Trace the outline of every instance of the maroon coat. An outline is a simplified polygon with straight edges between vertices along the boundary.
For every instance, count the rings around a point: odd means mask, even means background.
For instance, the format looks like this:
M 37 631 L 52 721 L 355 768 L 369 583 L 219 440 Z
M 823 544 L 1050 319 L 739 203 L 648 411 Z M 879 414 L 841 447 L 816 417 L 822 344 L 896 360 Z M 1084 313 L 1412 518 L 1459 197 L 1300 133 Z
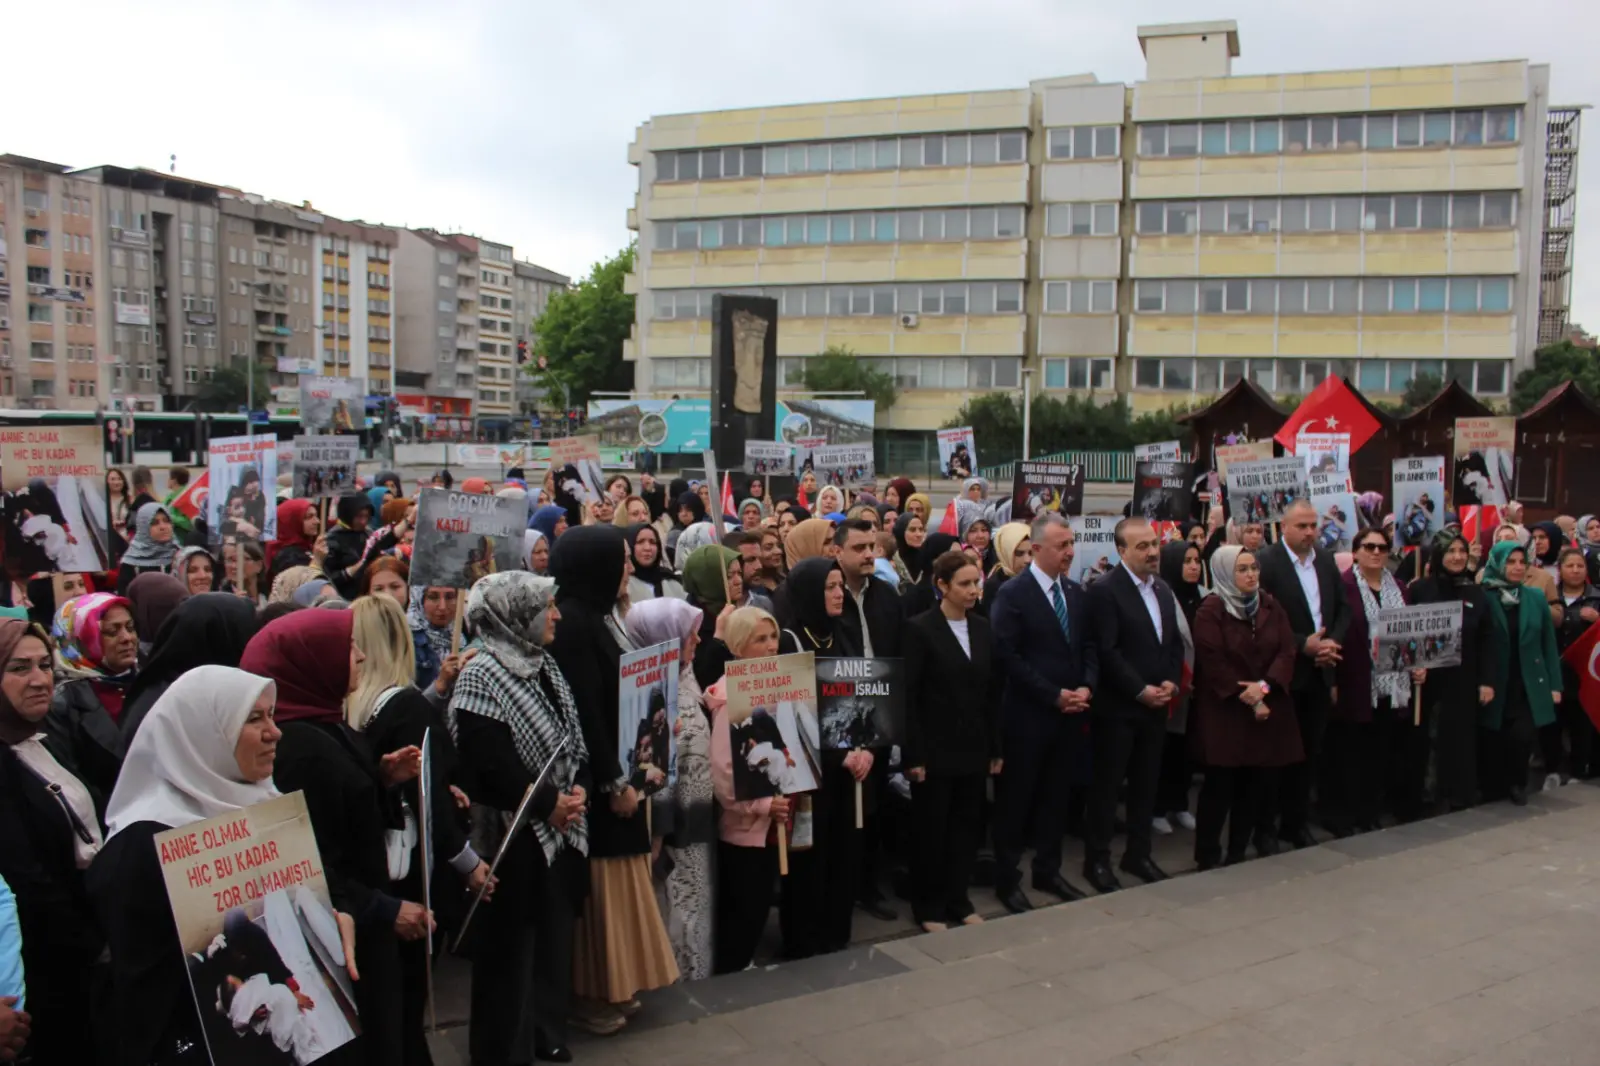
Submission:
M 1303 761 L 1304 752 L 1290 692 L 1295 666 L 1296 646 L 1286 611 L 1268 593 L 1260 593 L 1261 604 L 1253 621 L 1240 620 L 1227 613 L 1219 596 L 1207 596 L 1198 609 L 1193 626 L 1196 668 L 1195 689 L 1187 728 L 1193 756 L 1203 766 L 1232 767 L 1277 767 Z M 1271 689 L 1266 700 L 1270 713 L 1265 721 L 1257 721 L 1254 710 L 1242 703 L 1240 682 L 1267 680 Z
M 1332 721 L 1363 724 L 1372 721 L 1372 692 L 1373 668 L 1371 643 L 1373 635 L 1368 628 L 1358 568 L 1354 566 L 1341 575 L 1342 590 L 1350 611 L 1350 620 L 1342 650 L 1342 657 L 1337 669 L 1338 698 L 1332 710 Z M 1410 603 L 1406 582 L 1397 579 L 1403 602 Z

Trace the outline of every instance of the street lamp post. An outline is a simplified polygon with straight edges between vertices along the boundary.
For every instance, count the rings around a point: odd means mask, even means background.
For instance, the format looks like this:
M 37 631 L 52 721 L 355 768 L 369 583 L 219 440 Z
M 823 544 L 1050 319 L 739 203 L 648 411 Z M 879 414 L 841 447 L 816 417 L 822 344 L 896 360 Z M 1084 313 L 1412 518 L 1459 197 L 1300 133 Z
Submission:
M 1022 372 L 1023 380 L 1023 420 L 1022 459 L 1026 460 L 1030 458 L 1031 428 L 1031 381 L 1032 369 L 1024 368 Z

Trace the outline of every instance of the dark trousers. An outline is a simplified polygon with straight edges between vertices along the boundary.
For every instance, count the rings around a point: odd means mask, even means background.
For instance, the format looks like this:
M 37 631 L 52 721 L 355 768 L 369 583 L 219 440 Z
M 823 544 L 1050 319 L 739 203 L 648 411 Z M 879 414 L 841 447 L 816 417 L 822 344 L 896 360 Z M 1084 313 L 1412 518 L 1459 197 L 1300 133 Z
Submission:
M 888 779 L 888 749 L 876 751 L 872 769 L 862 785 L 864 792 L 863 827 L 861 831 L 860 856 L 860 877 L 857 889 L 857 899 L 871 903 L 883 900 L 881 858 L 887 846 L 882 816 Z
M 814 847 L 803 851 L 790 850 L 790 874 L 781 885 L 780 916 L 786 958 L 799 958 L 841 950 L 850 944 L 854 910 L 860 882 L 862 833 L 855 826 L 855 779 L 839 764 L 828 764 L 823 767 L 822 787 L 813 795 Z
M 1430 756 L 1430 728 L 1429 709 L 1424 705 L 1420 724 L 1414 724 L 1416 717 L 1412 702 L 1390 708 L 1384 714 L 1375 713 L 1374 725 L 1377 730 L 1383 794 L 1387 796 L 1389 808 L 1397 823 L 1407 823 L 1422 817 L 1427 769 Z M 1380 704 L 1379 713 L 1385 710 L 1384 704 Z
M 1223 857 L 1221 839 L 1224 823 L 1229 828 L 1226 857 L 1230 862 L 1242 860 L 1252 839 L 1268 834 L 1272 787 L 1278 772 L 1275 768 L 1257 767 L 1206 767 L 1197 805 L 1195 856 L 1197 863 L 1208 865 L 1218 863 Z
M 924 782 L 912 784 L 914 850 L 913 865 L 914 919 L 919 922 L 960 922 L 975 911 L 967 893 L 977 853 L 986 776 L 982 773 L 946 774 L 933 771 Z
M 1004 893 L 1020 884 L 1019 868 L 1024 849 L 1032 845 L 1034 876 L 1052 876 L 1061 874 L 1062 841 L 1081 735 L 1082 715 L 1071 715 L 1049 729 L 1007 731 L 1004 743 L 1004 767 L 998 782 L 995 819 L 992 829 L 995 852 L 994 884 L 997 892 Z
M 1525 789 L 1529 775 L 1529 766 L 1537 731 L 1525 696 L 1514 688 L 1504 702 L 1501 725 L 1498 730 L 1483 729 L 1480 733 L 1479 746 L 1480 780 L 1486 800 L 1504 799 L 1513 786 Z
M 717 894 L 715 900 L 714 973 L 721 974 L 741 971 L 751 964 L 769 918 L 778 863 L 776 847 L 746 847 L 719 841 L 717 845 Z
M 1154 812 L 1160 815 L 1187 811 L 1189 807 L 1190 791 L 1192 783 L 1192 768 L 1188 754 L 1188 740 L 1187 735 L 1168 731 L 1164 739 Z
M 1125 777 L 1128 784 L 1125 803 L 1127 829 L 1123 861 L 1146 859 L 1150 856 L 1152 818 L 1165 738 L 1165 715 L 1157 710 L 1146 713 L 1095 715 L 1092 726 L 1094 777 L 1090 792 L 1085 862 L 1109 861 L 1119 789 Z
M 1283 768 L 1277 793 L 1279 830 L 1281 835 L 1305 831 L 1308 823 L 1313 783 L 1318 772 L 1331 704 L 1329 689 L 1319 680 L 1313 680 L 1307 688 L 1292 692 L 1305 757 L 1303 761 Z
M 401 942 L 399 946 L 402 986 L 401 993 L 401 1032 L 404 1066 L 431 1066 L 432 1058 L 426 1041 L 427 1009 L 427 939 Z
M 473 922 L 485 925 L 474 933 L 470 1010 L 469 1049 L 473 1066 L 499 1066 L 530 1061 L 537 1036 L 550 1045 L 567 1045 L 575 909 L 566 887 L 572 880 L 567 864 L 586 861 L 583 856 L 564 848 L 557 856 L 555 868 L 539 868 L 531 884 L 500 884 L 493 899 L 482 904 Z M 517 902 L 508 898 L 507 888 L 528 894 Z
M 1557 708 L 1558 720 L 1568 742 L 1568 772 L 1572 777 L 1587 779 L 1600 774 L 1600 738 L 1592 721 L 1582 707 L 1579 698 L 1579 683 L 1575 672 L 1563 663 L 1564 692 L 1562 704 Z

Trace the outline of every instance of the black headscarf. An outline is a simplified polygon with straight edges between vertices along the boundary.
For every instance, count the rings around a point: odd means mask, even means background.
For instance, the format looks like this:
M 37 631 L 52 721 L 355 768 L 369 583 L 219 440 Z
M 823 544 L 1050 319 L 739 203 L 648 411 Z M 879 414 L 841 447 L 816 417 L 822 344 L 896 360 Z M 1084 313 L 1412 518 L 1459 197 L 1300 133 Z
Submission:
M 688 528 L 679 520 L 678 512 L 687 507 L 693 516 L 689 525 L 709 521 L 704 502 L 696 491 L 686 490 L 675 497 L 674 509 L 672 517 L 674 524 L 682 528 Z
M 916 517 L 913 513 L 905 512 L 896 520 L 892 531 L 898 546 L 897 554 L 914 581 L 921 575 L 921 562 L 920 549 L 912 549 L 907 542 L 906 537 L 910 522 Z
M 336 513 L 337 520 L 348 528 L 354 528 L 354 523 L 356 519 L 363 510 L 368 513 L 370 526 L 370 516 L 375 512 L 370 499 L 365 492 L 354 491 L 340 496 L 337 502 Z
M 676 511 L 678 506 L 678 502 L 685 493 L 690 492 L 687 479 L 680 477 L 671 479 L 667 486 L 663 503 L 663 506 L 671 506 L 671 512 L 668 516 L 676 528 L 684 528 L 678 521 Z
M 676 574 L 665 560 L 666 553 L 664 544 L 659 532 L 652 526 L 642 523 L 629 526 L 624 533 L 633 562 L 633 576 L 651 586 L 658 597 L 662 595 L 662 584 L 664 580 L 676 578 Z M 654 536 L 657 548 L 656 558 L 650 566 L 642 566 L 638 563 L 635 547 L 639 537 L 646 529 Z
M 126 692 L 125 710 L 119 723 L 124 740 L 130 742 L 144 715 L 168 686 L 189 670 L 205 664 L 237 667 L 247 643 L 260 626 L 250 599 L 227 593 L 204 593 L 186 598 L 165 620 L 156 633 L 148 661 Z
M 793 514 L 798 522 L 810 519 L 813 515 L 809 509 L 796 503 L 788 508 L 788 513 Z
M 623 531 L 610 524 L 571 527 L 553 544 L 548 571 L 558 584 L 558 603 L 579 602 L 602 615 L 609 613 L 617 602 L 625 561 Z
M 923 545 L 918 551 L 918 565 L 914 576 L 917 581 L 932 584 L 933 564 L 939 557 L 952 550 L 959 549 L 960 545 L 959 538 L 951 534 L 939 532 L 931 532 L 926 535 Z
M 829 574 L 840 569 L 836 560 L 831 557 L 814 557 L 799 561 L 790 572 L 785 584 L 788 605 L 801 651 L 814 651 L 827 657 L 852 657 L 861 655 L 860 649 L 855 647 L 848 632 L 840 623 L 840 618 L 828 615 L 826 608 L 825 589 Z
M 1544 567 L 1556 565 L 1561 550 L 1569 544 L 1566 537 L 1558 524 L 1553 521 L 1534 523 L 1532 530 L 1545 532 L 1550 547 L 1547 552 L 1537 556 L 1537 565 Z M 1530 530 L 1529 555 L 1533 556 L 1531 531 Z
M 1435 539 L 1429 554 L 1427 576 L 1420 578 L 1410 586 L 1414 595 L 1420 595 L 1423 602 L 1462 599 L 1466 597 L 1465 590 L 1478 588 L 1470 563 L 1470 558 L 1459 574 L 1453 574 L 1446 570 L 1444 564 L 1445 556 L 1451 547 L 1458 542 L 1470 552 L 1470 544 L 1464 536 L 1441 533 Z M 1432 596 L 1421 595 L 1425 588 Z
M 1159 569 L 1160 575 L 1172 589 L 1176 600 L 1183 610 L 1187 621 L 1192 624 L 1197 610 L 1204 596 L 1201 586 L 1196 582 L 1188 582 L 1183 579 L 1184 559 L 1190 549 L 1200 552 L 1197 547 L 1185 541 L 1173 541 L 1161 546 Z

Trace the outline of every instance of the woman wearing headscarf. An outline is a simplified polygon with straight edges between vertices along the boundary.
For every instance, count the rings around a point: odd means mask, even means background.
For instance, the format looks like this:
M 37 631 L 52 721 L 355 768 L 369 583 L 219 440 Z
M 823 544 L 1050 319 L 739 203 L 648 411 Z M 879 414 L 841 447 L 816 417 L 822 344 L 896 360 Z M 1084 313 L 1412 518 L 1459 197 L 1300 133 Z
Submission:
M 1563 655 L 1600 617 L 1600 590 L 1589 579 L 1588 561 L 1580 547 L 1563 547 L 1559 558 L 1560 580 L 1557 591 L 1563 611 L 1562 621 L 1557 630 L 1558 649 Z M 1568 779 L 1587 779 L 1595 775 L 1596 738 L 1594 726 L 1582 707 L 1579 697 L 1580 684 L 1577 672 L 1563 660 L 1562 668 L 1564 700 L 1559 713 L 1560 725 L 1551 729 L 1555 734 L 1552 742 L 1546 742 L 1546 750 L 1553 746 L 1559 750 L 1561 733 L 1566 733 L 1570 755 Z M 1555 787 L 1550 775 L 1559 773 L 1558 768 L 1547 766 L 1546 788 Z
M 749 583 L 754 589 L 765 592 L 770 596 L 782 583 L 786 574 L 786 570 L 783 539 L 777 530 L 769 527 L 760 532 L 760 568 Z
M 365 491 L 375 514 L 381 513 L 383 507 L 394 498 L 394 493 L 387 485 L 377 484 Z
M 906 499 L 902 513 L 914 513 L 921 519 L 925 526 L 929 523 L 933 510 L 931 500 L 926 493 L 914 493 Z
M 635 524 L 627 527 L 624 534 L 629 550 L 633 568 L 628 583 L 628 599 L 634 603 L 662 597 L 682 598 L 685 594 L 679 577 L 666 562 L 660 536 L 653 526 L 646 524 Z
M 1153 828 L 1158 833 L 1171 831 L 1173 823 L 1191 831 L 1197 823 L 1188 810 L 1194 771 L 1188 753 L 1187 724 L 1193 690 L 1175 701 L 1168 714 L 1157 790 Z M 1181 614 L 1180 621 L 1187 667 L 1194 669 L 1193 621 L 1206 592 L 1201 582 L 1203 571 L 1200 546 L 1184 539 L 1162 545 L 1159 564 L 1160 575 L 1171 589 Z
M 753 498 L 747 498 L 738 505 L 738 514 L 741 527 L 746 531 L 754 531 L 760 528 L 765 512 L 760 500 Z
M 301 588 L 311 582 L 326 582 L 317 570 L 309 566 L 296 566 L 285 569 L 274 579 L 268 598 L 269 603 L 293 603 L 296 595 Z
M 814 796 L 814 846 L 809 853 L 791 852 L 790 876 L 784 879 L 781 908 L 785 957 L 798 958 L 841 950 L 850 943 L 853 912 L 860 882 L 862 841 L 854 820 L 854 786 L 870 774 L 875 755 L 865 750 L 847 752 L 809 750 L 804 754 L 817 764 L 819 787 Z M 849 630 L 840 623 L 845 604 L 844 575 L 833 557 L 803 560 L 793 568 L 787 583 L 787 625 L 780 638 L 779 653 L 811 652 L 820 658 L 848 658 L 862 655 Z M 804 746 L 819 738 L 803 737 Z M 870 803 L 874 795 L 868 790 L 864 798 Z
M 52 648 L 43 628 L 19 619 L 0 619 L 0 873 L 15 896 L 27 990 L 25 1008 L 32 1018 L 32 1032 L 26 1048 L 36 1063 L 94 1063 L 100 1059 L 88 1011 L 105 942 L 88 900 L 84 875 L 102 844 L 101 824 L 89 788 L 67 766 L 67 752 L 41 730 L 53 700 Z
M 882 503 L 886 506 L 890 507 L 899 512 L 904 510 L 909 499 L 916 491 L 913 482 L 904 476 L 891 479 L 886 486 Z
M 170 569 L 171 574 L 181 582 L 191 595 L 213 592 L 216 587 L 216 560 L 203 546 L 190 546 L 181 549 L 176 555 Z
M 482 906 L 474 939 L 470 1039 L 472 1061 L 487 1063 L 519 1062 L 530 1050 L 542 1061 L 571 1061 L 566 1045 L 573 973 L 574 923 L 588 891 L 589 826 L 584 816 L 590 783 L 590 756 L 576 698 L 548 650 L 563 616 L 554 603 L 555 583 L 549 578 L 511 570 L 481 579 L 468 596 L 467 618 L 483 650 L 463 668 L 448 715 L 464 764 L 472 769 L 478 801 L 508 818 L 548 764 L 552 769 L 532 802 L 529 825 L 502 858 L 495 894 Z
M 927 536 L 918 552 L 915 580 L 908 586 L 903 584 L 900 589 L 905 617 L 914 617 L 937 606 L 938 593 L 933 583 L 932 565 L 942 554 L 960 547 L 958 538 L 952 534 L 935 532 Z
M 921 573 L 920 552 L 927 535 L 925 521 L 914 513 L 901 513 L 894 525 L 893 533 L 899 548 L 894 557 L 895 569 L 900 573 L 902 593 L 916 581 Z
M 75 773 L 96 792 L 96 802 L 102 806 L 114 787 L 126 748 L 118 728 L 128 687 L 135 676 L 139 642 L 129 599 L 105 593 L 93 593 L 69 600 L 57 609 L 52 627 L 58 681 L 45 727 L 60 754 L 68 760 Z
M 743 593 L 741 558 L 737 551 L 716 545 L 708 545 L 695 551 L 686 562 L 683 579 L 688 604 L 702 611 L 698 645 L 691 663 L 700 687 L 706 689 L 723 675 L 726 663 L 733 655 L 720 637 L 726 616 L 739 602 Z
M 1557 521 L 1545 521 L 1534 524 L 1530 529 L 1529 550 L 1529 569 L 1542 571 L 1553 581 L 1559 580 L 1559 570 L 1558 559 L 1561 548 L 1568 543 Z
M 663 839 L 668 868 L 662 891 L 663 915 L 681 975 L 688 980 L 699 980 L 713 975 L 713 912 L 711 848 L 716 838 L 711 755 L 711 723 L 702 705 L 702 690 L 693 667 L 704 612 L 679 599 L 658 599 L 632 605 L 625 619 L 629 636 L 639 648 L 674 642 L 680 651 L 675 733 L 676 779 L 670 790 L 655 799 L 654 832 Z
M 123 595 L 134 578 L 143 573 L 153 571 L 166 571 L 178 549 L 174 527 L 165 507 L 158 503 L 146 503 L 136 511 L 134 536 L 122 556 L 118 571 L 117 592 Z
M 276 539 L 267 544 L 267 563 L 270 568 L 277 553 L 287 548 L 300 548 L 309 556 L 313 553 L 317 539 L 322 531 L 320 518 L 314 505 L 316 501 L 306 498 L 291 498 L 278 504 L 277 509 Z
M 674 561 L 678 558 L 676 549 L 679 540 L 684 532 L 692 526 L 709 521 L 707 509 L 703 500 L 697 492 L 687 487 L 687 482 L 683 482 L 685 488 L 675 496 L 671 515 L 674 527 L 668 532 L 666 542 L 668 550 L 673 553 Z M 674 487 L 681 482 L 674 481 Z
M 806 518 L 793 527 L 784 542 L 786 564 L 792 570 L 801 560 L 823 556 L 833 537 L 833 524 L 822 518 Z
M 1196 610 L 1193 633 L 1197 668 L 1189 733 L 1192 757 L 1205 769 L 1199 800 L 1194 856 L 1201 870 L 1242 861 L 1253 838 L 1260 854 L 1277 851 L 1269 823 L 1276 770 L 1304 759 L 1303 747 L 1290 695 L 1297 650 L 1287 613 L 1272 596 L 1261 590 L 1257 556 L 1237 545 L 1224 545 L 1212 556 L 1212 595 L 1205 598 Z M 1229 827 L 1225 854 L 1221 840 L 1224 823 Z
M 983 597 L 976 611 L 987 617 L 988 604 L 992 603 L 1005 581 L 1026 570 L 1031 562 L 1032 548 L 1030 527 L 1026 523 L 1010 522 L 1001 525 L 995 532 L 994 544 L 997 561 L 986 577 Z
M 845 491 L 840 487 L 832 485 L 827 485 L 820 490 L 816 497 L 813 512 L 820 516 L 845 512 L 847 508 L 847 499 Z
M 634 650 L 619 609 L 628 571 L 627 547 L 621 531 L 611 526 L 588 526 L 569 530 L 553 549 L 551 564 L 562 622 L 549 649 L 575 697 L 593 770 L 596 798 L 588 814 L 591 891 L 575 933 L 574 970 L 575 1018 L 585 1029 L 603 1035 L 618 1031 L 635 1009 L 635 993 L 669 984 L 679 975 L 652 891 L 649 866 L 650 841 L 637 790 L 629 784 L 618 756 L 619 669 L 622 652 Z
M 161 625 L 190 594 L 180 580 L 167 573 L 149 572 L 141 574 L 130 583 L 126 594 L 131 603 L 135 630 L 139 638 L 138 644 L 141 659 L 147 656 L 155 636 Z
M 1408 587 L 1414 604 L 1462 602 L 1462 660 L 1459 666 L 1430 669 L 1423 689 L 1424 713 L 1432 723 L 1436 798 L 1445 810 L 1462 810 L 1478 802 L 1478 749 L 1481 709 L 1494 698 L 1498 664 L 1497 655 L 1489 649 L 1495 630 L 1485 589 L 1475 581 L 1470 565 L 1470 546 L 1462 535 L 1441 534 L 1433 541 L 1425 576 Z
M 1515 806 L 1526 804 L 1529 760 L 1537 731 L 1554 723 L 1562 696 L 1560 666 L 1551 614 L 1539 592 L 1525 585 L 1528 551 L 1514 542 L 1501 542 L 1492 548 L 1482 576 L 1494 633 L 1492 656 L 1498 660 L 1494 698 L 1484 707 L 1480 740 L 1480 779 L 1487 798 L 1508 797 Z
M 147 661 L 127 690 L 123 711 L 118 724 L 125 744 L 129 745 L 152 706 L 171 685 L 188 672 L 204 665 L 237 667 L 245 647 L 258 628 L 257 613 L 248 601 L 225 593 L 206 593 L 184 600 L 156 631 Z
M 272 779 L 280 793 L 303 791 L 334 907 L 353 916 L 361 979 L 354 987 L 368 1062 L 399 1063 L 405 1061 L 400 1004 L 402 995 L 399 941 L 425 938 L 434 921 L 422 904 L 397 897 L 387 847 L 389 832 L 405 829 L 397 786 L 418 775 L 421 753 L 415 748 L 378 758 L 367 739 L 345 725 L 344 702 L 359 682 L 363 657 L 353 640 L 353 617 L 349 611 L 300 610 L 269 623 L 248 642 L 240 668 L 275 682 L 277 698 L 276 724 L 281 732 Z
M 342 495 L 337 502 L 335 527 L 326 534 L 325 540 L 327 552 L 322 562 L 322 571 L 334 585 L 343 599 L 350 600 L 357 598 L 359 577 L 366 562 L 367 527 L 374 512 L 370 499 L 359 491 Z
M 674 566 L 680 574 L 686 570 L 689 557 L 696 551 L 707 546 L 716 545 L 720 542 L 715 526 L 709 522 L 698 522 L 685 529 L 677 539 L 672 557 Z
M 530 516 L 528 528 L 540 532 L 552 546 L 556 540 L 568 527 L 566 510 L 559 505 L 550 504 L 538 508 Z
M 457 642 L 455 624 L 461 592 L 453 587 L 431 586 L 410 588 L 410 601 L 406 615 L 412 633 L 416 660 L 416 685 L 420 690 L 447 695 L 464 661 L 459 649 L 453 652 L 451 646 Z
M 416 505 L 413 501 L 397 497 L 389 499 L 381 505 L 375 513 L 378 517 L 378 527 L 369 532 L 364 554 L 368 558 L 389 554 L 398 554 L 409 558 L 412 539 L 411 526 Z
M 524 532 L 523 551 L 524 567 L 530 572 L 542 575 L 548 572 L 550 548 L 550 540 L 538 530 L 530 528 Z

